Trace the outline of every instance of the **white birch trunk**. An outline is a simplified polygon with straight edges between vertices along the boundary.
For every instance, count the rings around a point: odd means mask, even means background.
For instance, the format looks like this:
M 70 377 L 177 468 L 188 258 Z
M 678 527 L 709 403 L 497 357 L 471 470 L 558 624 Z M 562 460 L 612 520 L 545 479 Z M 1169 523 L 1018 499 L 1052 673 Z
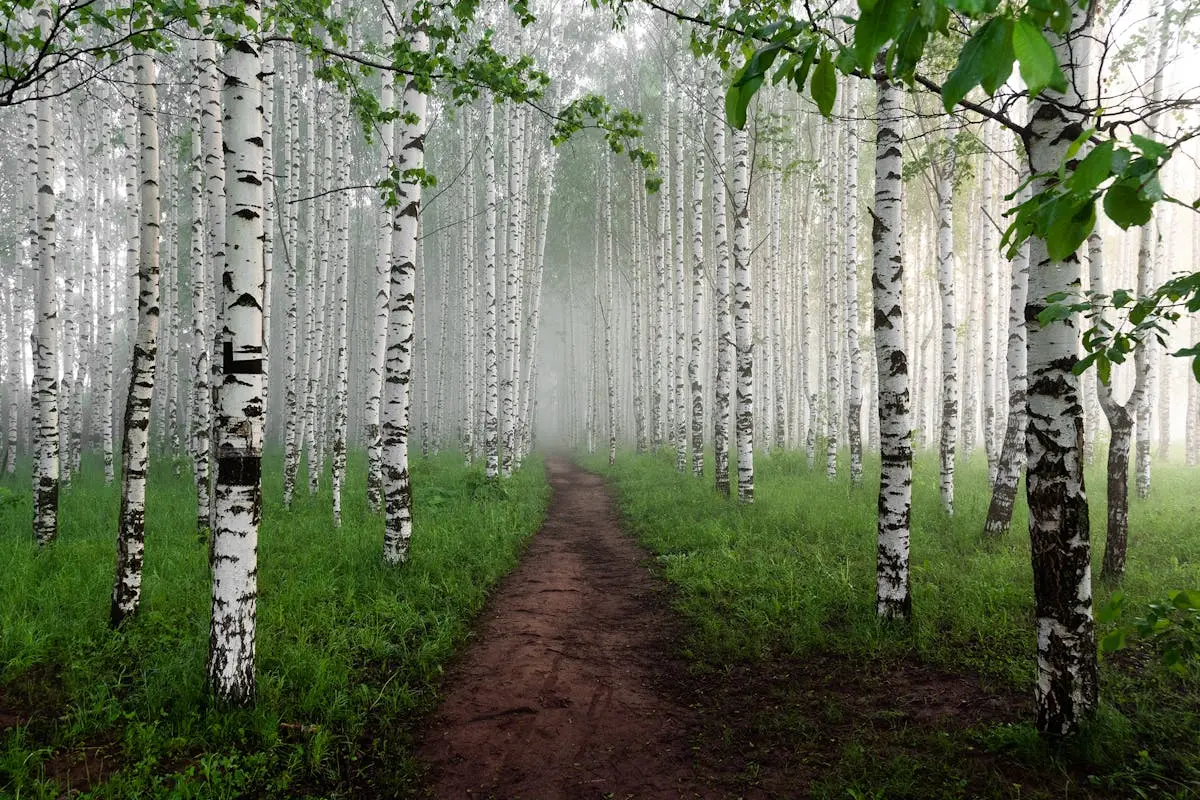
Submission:
M 369 506 L 376 512 L 382 507 L 382 441 L 380 419 L 383 379 L 387 342 L 390 290 L 390 267 L 392 256 L 392 211 L 385 206 L 380 208 L 377 221 L 375 275 L 373 299 L 372 332 L 366 401 L 368 471 L 367 482 Z M 381 167 L 385 174 L 391 169 L 389 150 L 394 137 L 393 123 L 390 119 L 380 124 L 379 137 L 381 144 Z M 381 108 L 390 109 L 394 104 L 393 76 L 385 71 L 380 99 Z
M 223 143 L 227 205 L 225 232 L 228 239 L 222 277 L 222 326 L 215 413 L 216 477 L 214 488 L 214 520 L 210 554 L 212 574 L 212 619 L 207 671 L 209 688 L 219 703 L 245 706 L 253 702 L 257 595 L 257 541 L 262 509 L 261 462 L 264 430 L 263 375 L 265 368 L 263 345 L 263 289 L 265 278 L 262 243 L 264 218 L 263 171 L 262 62 L 256 40 L 239 35 L 228 48 L 222 62 Z M 261 16 L 257 0 L 248 0 L 244 8 L 248 18 L 256 24 Z
M 674 236 L 673 247 L 675 280 L 674 347 L 674 405 L 672 415 L 673 420 L 677 471 L 683 473 L 688 469 L 688 425 L 689 421 L 687 379 L 688 345 L 687 314 L 687 274 L 684 245 L 685 231 L 685 204 L 684 147 L 681 90 L 676 86 L 673 92 L 674 128 L 674 145 L 672 149 L 674 204 Z
M 1008 412 L 1005 436 L 1000 453 L 990 506 L 985 524 L 985 535 L 1002 537 L 1009 529 L 1020 475 L 1024 465 L 1024 446 L 1026 434 L 1027 332 L 1024 314 L 1029 280 L 1029 250 L 1026 242 L 1011 261 L 1011 282 L 1007 347 L 1008 389 Z M 1027 200 L 1027 192 L 1022 191 L 1019 202 Z
M 716 371 L 714 385 L 713 426 L 715 485 L 718 492 L 726 496 L 730 494 L 730 474 L 729 465 L 731 414 L 731 389 L 733 365 L 733 336 L 731 308 L 729 262 L 730 258 L 726 219 L 726 188 L 724 178 L 726 159 L 724 116 L 718 112 L 711 115 L 711 137 L 714 160 L 711 174 L 712 217 L 714 244 L 715 274 L 715 351 Z
M 56 198 L 54 184 L 57 149 L 52 100 L 47 98 L 57 89 L 55 79 L 51 77 L 39 83 L 39 94 L 43 99 L 36 100 L 36 240 L 37 268 L 35 329 L 33 349 L 36 452 L 33 479 L 34 506 L 33 531 L 36 540 L 41 547 L 52 543 L 58 535 L 58 499 L 60 475 L 59 424 L 58 308 L 56 278 Z M 51 28 L 51 10 L 49 4 L 39 4 L 35 15 L 40 35 L 47 41 Z
M 874 329 L 878 382 L 878 404 L 881 460 L 876 581 L 876 613 L 882 619 L 908 619 L 911 615 L 909 552 L 912 478 L 912 431 L 907 358 L 903 343 L 902 283 L 903 279 L 901 197 L 901 90 L 883 78 L 878 83 L 873 242 L 873 281 Z
M 955 462 L 959 416 L 959 387 L 957 357 L 957 334 L 958 322 L 955 297 L 955 260 L 953 236 L 953 210 L 954 192 L 953 175 L 957 162 L 952 156 L 947 164 L 939 165 L 936 170 L 936 193 L 938 208 L 936 243 L 941 319 L 941 419 L 939 442 L 939 483 L 941 500 L 947 513 L 953 515 L 955 496 Z
M 285 133 L 285 150 L 288 154 L 288 168 L 286 189 L 287 205 L 287 234 L 284 238 L 285 246 L 285 266 L 284 281 L 286 322 L 285 327 L 285 369 L 283 506 L 290 509 L 293 500 L 301 453 L 302 395 L 298 390 L 299 373 L 297 359 L 300 324 L 298 305 L 298 286 L 300 173 L 303 159 L 300 138 L 300 89 L 297 83 L 296 51 L 289 48 L 285 53 L 284 94 L 288 111 L 288 123 Z
M 738 500 L 743 503 L 752 503 L 754 498 L 754 477 L 753 458 L 754 436 L 753 369 L 754 362 L 751 305 L 751 291 L 749 209 L 749 156 L 748 135 L 744 130 L 733 131 L 733 170 L 732 183 L 734 205 L 733 294 L 734 335 L 736 354 L 736 438 L 738 485 Z
M 148 53 L 138 52 L 132 57 L 138 105 L 139 241 L 138 271 L 139 281 L 137 334 L 134 346 L 125 414 L 122 455 L 122 489 L 118 528 L 116 574 L 111 598 L 110 623 L 115 628 L 138 611 L 141 593 L 145 532 L 146 481 L 149 462 L 149 428 L 155 385 L 158 329 L 160 312 L 159 281 L 159 253 L 160 203 L 156 69 L 155 62 Z
M 206 313 L 206 331 L 212 343 L 219 337 L 222 316 L 219 282 L 225 271 L 227 233 L 225 157 L 222 150 L 222 137 L 221 78 L 218 72 L 214 42 L 205 36 L 198 42 L 198 65 L 200 73 L 201 133 L 205 176 L 206 252 L 209 287 L 214 287 L 214 296 L 208 299 L 209 307 Z M 207 452 L 201 456 L 198 448 L 201 443 L 197 442 L 197 459 L 203 458 L 207 462 L 203 467 L 197 466 L 197 483 L 201 480 L 200 472 L 212 473 L 212 439 L 210 435 Z M 207 519 L 204 529 L 211 525 L 215 498 L 210 492 L 208 507 L 198 507 L 198 520 Z M 210 358 L 211 375 L 215 378 L 219 371 L 218 362 L 221 354 L 211 353 Z M 213 392 L 220 391 L 213 385 L 210 389 L 210 404 Z M 207 8 L 207 2 L 202 0 L 202 8 Z
M 407 558 L 412 530 L 412 498 L 408 465 L 408 445 L 410 420 L 416 265 L 421 209 L 421 185 L 419 181 L 401 180 L 398 189 L 398 202 L 394 212 L 393 257 L 391 268 L 390 309 L 383 416 L 383 462 L 385 509 L 384 562 L 391 564 L 403 563 Z M 419 89 L 415 78 L 409 76 L 403 89 L 401 122 L 396 128 L 396 153 L 401 174 L 423 169 L 427 98 Z M 410 47 L 416 52 L 427 52 L 430 40 L 422 29 L 411 33 Z
M 1037 635 L 1037 677 L 1035 693 L 1039 730 L 1064 735 L 1077 729 L 1083 717 L 1095 707 L 1097 699 L 1097 668 L 1090 567 L 1090 537 L 1081 445 L 1083 437 L 1079 381 L 1070 368 L 1078 358 L 1079 336 L 1075 316 L 1045 326 L 1029 325 L 1028 356 L 1027 502 L 1029 506 Z M 1081 118 L 1065 110 L 1083 102 L 1075 89 L 1062 96 L 1050 90 L 1032 103 L 1027 148 L 1032 173 L 1053 176 L 1068 146 L 1083 131 Z M 1044 240 L 1033 239 L 1030 248 L 1030 279 L 1024 319 L 1036 319 L 1053 292 L 1080 292 L 1081 274 L 1077 255 L 1058 263 L 1050 260 Z M 1074 7 L 1068 39 L 1046 31 L 1071 87 L 1086 67 L 1091 12 Z M 1040 178 L 1031 187 L 1036 192 L 1045 187 L 1047 178 Z
M 852 119 L 858 112 L 858 80 L 851 78 L 846 84 L 846 108 L 852 117 L 847 137 L 845 176 L 845 207 L 844 216 L 845 236 L 843 257 L 845 266 L 845 319 L 848 367 L 847 404 L 847 430 L 850 458 L 850 478 L 853 486 L 861 486 L 863 478 L 863 449 L 861 423 L 863 391 L 862 386 L 862 356 L 859 341 L 858 314 L 858 206 L 858 162 L 859 150 L 858 127 Z
M 704 286 L 705 276 L 703 223 L 705 191 L 703 150 L 696 150 L 692 191 L 692 295 L 691 350 L 688 368 L 691 391 L 691 428 L 692 472 L 695 477 L 702 478 L 704 469 L 704 398 L 702 377 L 703 355 Z

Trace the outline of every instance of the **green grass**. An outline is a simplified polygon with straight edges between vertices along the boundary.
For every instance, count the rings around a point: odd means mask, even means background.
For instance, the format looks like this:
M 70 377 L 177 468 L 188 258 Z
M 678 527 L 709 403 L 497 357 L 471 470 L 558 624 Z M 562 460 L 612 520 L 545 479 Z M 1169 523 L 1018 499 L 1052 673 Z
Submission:
M 710 476 L 701 481 L 674 472 L 673 453 L 656 456 L 622 456 L 611 470 L 599 459 L 587 463 L 612 475 L 628 527 L 655 556 L 662 575 L 677 587 L 676 602 L 689 624 L 688 655 L 697 670 L 710 672 L 741 661 L 764 663 L 818 652 L 845 655 L 847 664 L 912 659 L 1032 694 L 1035 647 L 1027 511 L 1020 500 L 1009 537 L 987 544 L 980 535 L 990 497 L 982 455 L 959 465 L 955 517 L 944 514 L 938 493 L 936 458 L 918 457 L 914 480 L 912 559 L 913 622 L 906 626 L 879 625 L 873 611 L 878 459 L 867 463 L 864 487 L 853 490 L 845 473 L 831 483 L 820 467 L 809 472 L 803 453 L 781 453 L 756 459 L 756 502 L 745 507 L 715 494 Z M 969 744 L 1041 769 L 1079 769 L 1082 779 L 1124 797 L 1149 788 L 1167 798 L 1200 781 L 1200 667 L 1181 678 L 1163 668 L 1149 646 L 1101 664 L 1103 707 L 1087 731 L 1073 742 L 1051 746 L 1039 739 L 1028 722 L 977 731 Z M 1153 498 L 1131 503 L 1128 572 L 1121 586 L 1134 610 L 1176 588 L 1200 588 L 1200 540 L 1194 532 L 1200 509 L 1196 471 L 1161 463 L 1155 467 Z M 887 766 L 891 758 L 849 749 L 817 796 L 933 797 L 939 782 L 925 772 L 943 762 L 926 743 L 914 749 L 932 752 L 928 762 Z M 1096 576 L 1099 572 L 1105 525 L 1103 459 L 1088 473 Z M 942 770 L 949 796 L 960 796 L 961 779 Z M 905 775 L 927 791 L 907 791 L 895 784 Z M 1113 588 L 1096 584 L 1096 601 L 1106 601 Z
M 268 463 L 259 554 L 258 702 L 252 711 L 211 709 L 204 691 L 209 605 L 206 545 L 194 533 L 195 503 L 188 471 L 178 478 L 165 460 L 152 469 L 149 493 L 143 608 L 138 618 L 115 634 L 106 627 L 115 554 L 116 487 L 103 487 L 101 466 L 89 461 L 73 485 L 62 492 L 60 541 L 42 553 L 31 541 L 29 491 L 7 480 L 0 510 L 0 693 L 51 711 L 0 736 L 0 797 L 58 797 L 57 764 L 91 748 L 102 748 L 121 769 L 90 791 L 92 797 L 359 797 L 363 786 L 386 797 L 411 791 L 416 770 L 409 754 L 412 725 L 431 707 L 443 668 L 469 634 L 471 623 L 496 581 L 514 566 L 525 541 L 540 523 L 549 494 L 541 463 L 535 460 L 501 488 L 487 484 L 480 469 L 462 467 L 461 457 L 450 454 L 416 462 L 413 469 L 415 531 L 410 562 L 395 569 L 382 564 L 382 521 L 365 508 L 365 459 L 352 457 L 341 529 L 332 528 L 328 480 L 317 497 L 300 490 L 292 511 L 282 509 L 279 458 Z

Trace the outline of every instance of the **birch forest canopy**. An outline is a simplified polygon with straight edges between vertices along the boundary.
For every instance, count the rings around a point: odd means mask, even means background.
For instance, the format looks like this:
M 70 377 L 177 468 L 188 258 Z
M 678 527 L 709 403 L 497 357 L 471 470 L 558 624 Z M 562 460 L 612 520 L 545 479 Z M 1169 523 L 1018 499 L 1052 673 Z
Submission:
M 1200 89 L 1195 0 L 995 2 L 868 0 L 791 4 L 610 2 L 210 2 L 58 3 L 7 0 L 0 47 L 0 513 L 13 583 L 0 590 L 0 721 L 9 753 L 74 753 L 114 723 L 93 709 L 71 734 L 37 716 L 43 673 L 74 708 L 120 708 L 120 686 L 77 699 L 89 663 L 66 654 L 100 648 L 132 675 L 159 626 L 200 656 L 173 661 L 125 714 L 275 714 L 219 724 L 273 727 L 274 746 L 305 754 L 304 781 L 336 796 L 399 796 L 362 773 L 408 751 L 353 744 L 383 720 L 429 712 L 445 663 L 548 509 L 545 454 L 569 456 L 612 480 L 619 510 L 693 614 L 703 598 L 720 624 L 756 636 L 723 597 L 768 591 L 702 571 L 699 549 L 671 531 L 729 525 L 722 553 L 787 569 L 779 615 L 811 613 L 821 648 L 861 622 L 861 646 L 918 659 L 939 635 L 960 642 L 934 599 L 962 581 L 1004 580 L 1015 607 L 980 601 L 980 633 L 965 643 L 992 659 L 991 611 L 1014 629 L 1002 676 L 1034 697 L 1025 723 L 1048 752 L 1071 741 L 1120 740 L 1155 764 L 1128 780 L 1179 798 L 1200 782 L 1200 555 L 1192 529 L 1200 450 Z M 1142 722 L 1120 724 L 1140 668 L 1171 684 L 1186 742 L 1175 752 L 1148 751 Z M 49 792 L 93 789 L 24 754 L 0 760 L 1 787 Z M 197 796 L 292 796 L 296 788 L 254 776 L 242 741 L 225 795 L 206 783 Z M 805 606 L 796 598 L 856 563 L 844 603 L 871 613 Z M 781 567 L 824 534 L 852 542 L 856 556 Z M 341 637 L 352 642 L 344 672 L 302 664 Z M 776 559 L 769 543 L 738 556 L 736 538 L 766 531 L 797 543 Z M 766 624 L 760 654 L 805 651 L 780 632 L 794 621 Z M 330 686 L 367 690 L 334 722 Z M 126 755 L 98 773 L 103 782 L 145 757 L 127 737 Z M 975 557 L 1014 564 L 970 578 L 955 573 Z M 809 507 L 854 509 L 853 521 L 815 523 Z M 327 608 L 337 635 L 294 626 Z M 203 723 L 172 723 L 177 741 L 200 740 Z M 922 550 L 953 549 L 947 579 Z M 124 777 L 112 797 L 146 793 L 142 778 Z M 337 611 L 361 592 L 376 611 Z M 387 614 L 409 628 L 370 628 Z M 292 775 L 278 758 L 262 774 Z

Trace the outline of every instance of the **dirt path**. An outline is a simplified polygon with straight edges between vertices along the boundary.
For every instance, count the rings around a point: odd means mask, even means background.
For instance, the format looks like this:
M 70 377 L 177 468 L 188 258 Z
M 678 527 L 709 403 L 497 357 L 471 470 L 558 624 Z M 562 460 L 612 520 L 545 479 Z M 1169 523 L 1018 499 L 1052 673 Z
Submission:
M 501 584 L 477 630 L 475 639 L 449 679 L 446 698 L 429 727 L 417 757 L 431 766 L 430 794 L 437 798 L 489 797 L 545 800 L 612 797 L 669 798 L 706 796 L 693 772 L 689 743 L 697 722 L 693 712 L 673 699 L 669 687 L 683 678 L 684 664 L 673 654 L 672 639 L 677 624 L 666 605 L 662 586 L 642 564 L 647 555 L 620 532 L 614 509 L 600 477 L 582 471 L 565 460 L 552 457 L 546 462 L 554 494 L 544 526 L 533 540 L 520 566 Z

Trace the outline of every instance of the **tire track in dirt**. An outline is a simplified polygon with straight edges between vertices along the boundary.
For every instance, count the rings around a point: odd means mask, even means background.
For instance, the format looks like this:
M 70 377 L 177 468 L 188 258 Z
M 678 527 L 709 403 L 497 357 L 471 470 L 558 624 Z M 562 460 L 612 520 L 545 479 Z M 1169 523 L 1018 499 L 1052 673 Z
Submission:
M 443 702 L 426 730 L 417 758 L 430 766 L 429 795 L 438 798 L 671 798 L 708 796 L 694 770 L 688 744 L 697 724 L 696 713 L 675 699 L 671 690 L 685 680 L 685 666 L 673 650 L 677 623 L 667 604 L 663 586 L 642 563 L 647 554 L 621 533 L 610 497 L 600 476 L 584 472 L 564 459 L 551 457 L 546 464 L 554 494 L 545 523 L 530 544 L 521 564 L 502 582 L 476 630 L 475 639 L 451 673 Z

